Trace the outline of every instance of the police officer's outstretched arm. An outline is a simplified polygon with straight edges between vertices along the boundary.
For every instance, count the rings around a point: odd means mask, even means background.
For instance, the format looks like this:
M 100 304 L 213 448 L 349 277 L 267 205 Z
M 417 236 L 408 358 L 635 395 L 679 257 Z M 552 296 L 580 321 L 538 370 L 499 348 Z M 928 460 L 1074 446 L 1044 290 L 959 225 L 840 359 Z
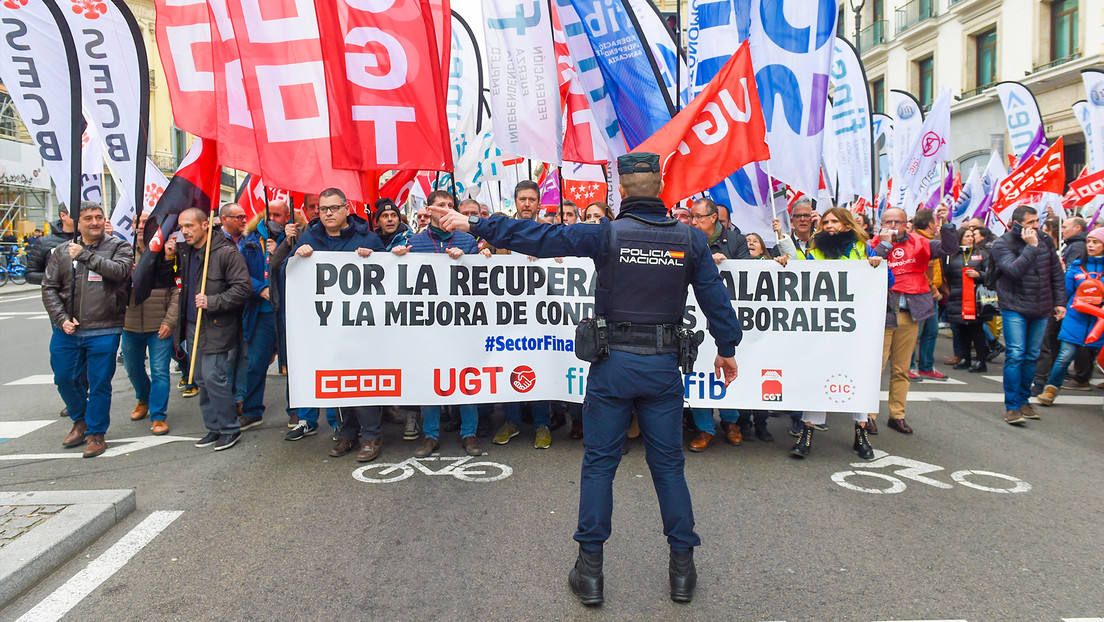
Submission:
M 693 262 L 691 282 L 697 300 L 708 320 L 710 333 L 716 344 L 718 352 L 714 365 L 717 376 L 724 376 L 726 387 L 737 377 L 738 369 L 735 359 L 735 349 L 742 339 L 742 332 L 736 314 L 732 307 L 728 291 L 720 277 L 717 267 L 708 248 L 704 234 L 695 229 L 693 237 Z
M 528 220 L 514 219 L 498 216 L 483 219 L 473 228 L 467 216 L 446 208 L 430 206 L 427 208 L 438 213 L 441 227 L 447 231 L 458 230 L 471 233 L 485 240 L 493 246 L 537 257 L 547 258 L 568 256 L 598 258 L 608 245 L 609 231 L 607 226 L 568 226 L 547 224 Z

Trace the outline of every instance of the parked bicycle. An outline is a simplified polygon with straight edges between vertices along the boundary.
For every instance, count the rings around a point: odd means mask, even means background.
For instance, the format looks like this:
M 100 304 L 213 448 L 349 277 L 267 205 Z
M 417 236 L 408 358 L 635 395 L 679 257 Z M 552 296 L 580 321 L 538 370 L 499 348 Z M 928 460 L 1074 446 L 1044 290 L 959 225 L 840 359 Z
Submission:
M 0 286 L 3 286 L 9 279 L 14 284 L 20 285 L 26 283 L 26 267 L 22 262 L 23 252 L 14 245 L 3 250 L 2 260 L 0 260 Z

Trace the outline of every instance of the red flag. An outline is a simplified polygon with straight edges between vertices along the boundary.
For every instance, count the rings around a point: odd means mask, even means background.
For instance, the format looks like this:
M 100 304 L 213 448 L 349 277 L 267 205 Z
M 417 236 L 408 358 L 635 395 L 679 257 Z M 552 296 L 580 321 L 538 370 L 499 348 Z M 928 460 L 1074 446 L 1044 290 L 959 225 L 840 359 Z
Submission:
M 217 129 L 216 109 L 211 104 L 215 96 L 216 71 L 213 56 L 211 31 L 207 3 L 202 0 L 187 2 L 171 2 L 167 0 L 156 0 L 156 38 L 165 80 L 173 106 L 173 116 L 176 127 L 195 135 L 215 139 Z
M 443 75 L 434 23 L 435 13 L 430 0 L 393 0 L 379 4 L 387 10 L 378 9 L 371 3 L 334 2 L 330 0 L 315 0 L 325 74 L 334 167 L 360 170 L 410 169 L 447 170 L 451 168 L 451 149 L 446 118 Z M 445 9 L 438 0 L 438 11 Z
M 954 178 L 951 194 L 955 203 L 957 203 L 959 199 L 962 189 L 961 171 L 955 173 Z
M 265 189 L 259 177 L 248 174 L 238 190 L 235 199 L 236 202 L 245 212 L 247 220 L 251 219 L 258 213 L 264 213 L 266 206 L 266 196 Z
M 1050 193 L 1061 194 L 1065 183 L 1065 172 L 1063 154 L 1063 142 L 1060 137 L 1038 160 L 1026 159 L 1019 169 L 1012 172 L 999 186 L 999 198 L 994 207 L 994 211 L 1000 212 L 1017 202 L 1020 197 L 1028 192 Z
M 1079 178 L 1070 183 L 1070 191 L 1076 194 L 1076 205 L 1080 206 L 1087 203 L 1097 196 L 1104 195 L 1104 170 L 1091 174 L 1087 175 L 1083 173 Z
M 769 159 L 770 153 L 765 140 L 766 129 L 757 92 L 749 47 L 746 40 L 715 77 L 698 96 L 668 123 L 637 147 L 633 152 L 651 152 L 660 154 L 665 185 L 660 197 L 669 204 L 715 185 L 748 163 Z
M 338 187 L 354 200 L 365 200 L 364 175 L 356 171 L 335 169 L 332 162 L 325 79 L 321 46 L 313 3 L 300 0 L 266 0 L 263 11 L 257 2 L 229 2 L 225 0 L 210 0 L 214 15 L 223 15 L 211 21 L 217 24 L 228 15 L 241 64 L 226 65 L 226 80 L 232 88 L 238 79 L 243 86 L 242 93 L 235 96 L 236 86 L 229 93 L 231 119 L 244 110 L 239 101 L 243 101 L 252 126 L 260 170 L 246 169 L 262 175 L 265 182 L 295 191 L 316 193 L 327 187 Z
M 382 198 L 390 198 L 398 205 L 402 205 L 406 200 L 414 184 L 414 181 L 418 173 L 416 169 L 398 171 L 386 182 L 379 188 L 379 196 Z

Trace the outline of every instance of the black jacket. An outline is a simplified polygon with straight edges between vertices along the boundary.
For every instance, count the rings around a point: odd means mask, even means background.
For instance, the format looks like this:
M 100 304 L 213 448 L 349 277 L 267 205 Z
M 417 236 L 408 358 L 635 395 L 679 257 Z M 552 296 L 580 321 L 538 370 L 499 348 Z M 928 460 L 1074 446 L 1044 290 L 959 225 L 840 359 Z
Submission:
M 60 219 L 51 225 L 51 232 L 37 240 L 36 244 L 27 252 L 26 279 L 31 284 L 41 284 L 45 274 L 47 259 L 51 251 L 63 242 L 71 242 L 77 234 L 64 232 L 62 223 Z
M 252 292 L 252 282 L 244 259 L 236 246 L 219 231 L 211 231 L 210 236 L 211 249 L 206 285 L 207 307 L 201 317 L 198 353 L 209 354 L 227 352 L 237 347 L 242 329 L 242 311 Z M 199 292 L 199 283 L 193 291 L 188 277 L 192 262 L 198 262 L 198 271 L 202 274 L 205 250 L 182 244 L 180 255 L 180 273 L 183 285 L 179 299 L 179 320 L 174 338 L 178 344 L 186 338 L 188 305 L 195 305 L 195 297 Z
M 962 324 L 968 322 L 962 318 L 963 292 L 963 268 L 970 267 L 977 271 L 981 275 L 974 279 L 975 286 L 982 285 L 989 267 L 990 261 L 989 251 L 979 246 L 975 246 L 965 253 L 959 252 L 943 260 L 943 282 L 948 286 L 949 294 L 946 303 L 947 321 L 956 324 Z M 988 319 L 979 317 L 979 320 Z
M 709 244 L 709 248 L 712 253 L 720 253 L 729 259 L 750 259 L 751 256 L 747 246 L 746 238 L 738 229 L 730 230 L 721 227 L 722 231 L 720 236 L 714 244 Z
M 42 297 L 45 308 L 52 322 L 59 327 L 68 319 L 77 318 L 80 330 L 123 328 L 127 301 L 127 293 L 133 262 L 132 247 L 119 238 L 105 234 L 97 243 L 83 248 L 74 260 L 70 257 L 67 245 L 57 245 L 48 257 L 45 276 L 42 281 Z
M 1084 232 L 1079 232 L 1065 241 L 1066 243 L 1061 252 L 1061 256 L 1065 266 L 1070 266 L 1076 260 L 1081 260 L 1083 263 L 1087 257 L 1087 248 L 1086 244 L 1087 234 Z
M 991 248 L 992 268 L 997 270 L 995 283 L 1001 311 L 1012 311 L 1031 318 L 1044 318 L 1053 314 L 1055 307 L 1066 305 L 1064 273 L 1059 261 L 1059 256 L 1050 237 L 1040 232 L 1038 236 L 1039 242 L 1037 246 L 1028 246 L 1016 232 L 1008 231 L 997 240 Z

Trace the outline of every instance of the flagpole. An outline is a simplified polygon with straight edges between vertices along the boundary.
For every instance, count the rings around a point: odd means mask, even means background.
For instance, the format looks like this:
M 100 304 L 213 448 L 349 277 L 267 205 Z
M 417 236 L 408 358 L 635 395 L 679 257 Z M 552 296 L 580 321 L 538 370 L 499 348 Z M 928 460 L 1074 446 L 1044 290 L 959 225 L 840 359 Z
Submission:
M 450 169 L 450 183 L 451 193 L 455 201 L 459 202 L 459 197 L 458 199 L 456 188 L 455 173 L 455 169 Z M 459 208 L 459 205 L 455 206 Z
M 939 189 L 940 195 L 939 204 L 939 208 L 943 208 L 945 190 L 946 176 L 945 166 L 946 162 L 940 162 Z M 938 208 L 937 211 L 938 214 Z
M 770 204 L 772 211 L 772 219 L 777 221 L 778 217 L 777 210 L 773 195 L 773 177 L 770 168 L 770 158 L 764 162 L 766 162 L 766 169 L 769 183 L 771 187 L 770 192 Z M 776 241 L 781 241 L 780 233 L 776 232 Z
M 683 0 L 676 0 L 676 19 L 675 36 L 676 48 L 675 52 L 676 62 L 676 82 L 675 105 L 676 113 L 681 111 L 681 55 L 682 33 L 681 29 L 682 25 L 682 4 Z
M 192 347 L 189 356 L 189 363 L 188 386 L 194 385 L 194 371 L 196 362 L 198 355 L 198 341 L 201 329 L 204 308 L 197 308 L 195 328 Z M 210 250 L 212 243 L 212 236 L 215 232 L 212 225 L 212 220 L 214 211 L 213 207 L 207 221 L 208 226 L 206 242 L 204 252 L 204 263 L 201 275 L 200 294 L 205 296 L 206 283 L 208 274 Z
M 558 213 L 560 220 L 560 224 L 563 224 L 563 212 L 564 206 L 563 189 L 562 166 L 557 165 L 557 178 L 559 197 L 559 209 Z

